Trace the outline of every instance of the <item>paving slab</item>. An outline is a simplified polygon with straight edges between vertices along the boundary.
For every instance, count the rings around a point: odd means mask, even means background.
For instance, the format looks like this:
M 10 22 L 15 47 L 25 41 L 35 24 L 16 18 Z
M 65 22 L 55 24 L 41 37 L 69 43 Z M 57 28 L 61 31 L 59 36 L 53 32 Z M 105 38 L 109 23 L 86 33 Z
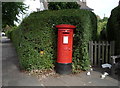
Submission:
M 56 77 L 58 78 L 51 76 L 53 77 L 48 77 L 45 79 L 41 80 L 41 83 L 46 86 L 60 86 L 58 85 L 65 86 L 118 86 L 119 84 L 118 80 L 115 79 L 108 76 L 104 79 L 101 79 L 100 77 L 101 73 L 94 71 L 92 71 L 90 76 L 88 76 L 87 77 L 86 72 L 83 72 L 76 75 L 63 75 Z
M 6 38 L 8 37 L 3 37 L 1 42 L 0 45 L 1 47 L 2 45 L 2 57 L 0 57 L 2 59 L 0 59 L 2 62 L 2 86 L 41 86 L 41 84 L 39 80 L 35 77 L 29 76 L 29 75 L 24 73 L 19 70 L 19 64 L 18 60 L 19 62 L 16 51 L 13 45 L 10 40 L 11 39 Z

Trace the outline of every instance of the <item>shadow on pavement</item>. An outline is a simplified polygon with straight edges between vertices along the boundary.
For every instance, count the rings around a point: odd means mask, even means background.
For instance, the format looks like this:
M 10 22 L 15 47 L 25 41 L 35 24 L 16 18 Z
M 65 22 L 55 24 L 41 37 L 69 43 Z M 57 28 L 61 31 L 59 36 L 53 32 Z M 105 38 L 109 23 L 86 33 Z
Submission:
M 93 67 L 94 71 L 99 72 L 102 74 L 104 74 L 104 72 L 107 72 L 109 75 L 108 76 L 116 80 L 118 80 L 119 85 L 120 85 L 119 81 L 120 83 L 120 74 L 116 74 L 115 70 L 113 73 L 112 70 L 113 69 L 104 69 L 101 67 Z

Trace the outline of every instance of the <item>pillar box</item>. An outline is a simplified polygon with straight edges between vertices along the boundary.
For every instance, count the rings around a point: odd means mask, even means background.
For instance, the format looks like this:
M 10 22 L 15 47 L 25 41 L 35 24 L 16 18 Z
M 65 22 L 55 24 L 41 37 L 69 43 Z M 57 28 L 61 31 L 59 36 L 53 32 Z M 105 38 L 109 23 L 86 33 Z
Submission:
M 70 74 L 72 71 L 72 53 L 73 39 L 73 32 L 76 27 L 72 25 L 64 24 L 59 24 L 61 25 L 56 25 L 56 27 L 58 30 L 58 35 L 57 50 L 57 61 L 56 66 L 55 69 L 56 67 L 56 72 L 60 74 Z

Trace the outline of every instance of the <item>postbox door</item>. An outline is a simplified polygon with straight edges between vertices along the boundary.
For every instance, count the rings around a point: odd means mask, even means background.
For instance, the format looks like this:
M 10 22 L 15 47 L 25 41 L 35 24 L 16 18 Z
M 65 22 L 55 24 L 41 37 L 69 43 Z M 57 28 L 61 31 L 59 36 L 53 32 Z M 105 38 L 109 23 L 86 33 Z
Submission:
M 73 36 L 72 31 L 65 32 L 63 31 L 59 31 L 58 34 L 58 57 L 57 55 L 58 59 L 57 57 L 57 62 L 62 63 L 71 63 L 72 61 L 72 42 L 73 38 L 72 34 Z
M 62 37 L 63 35 L 63 43 L 62 41 L 63 45 L 63 54 L 64 62 L 69 63 L 67 62 L 71 63 L 72 59 L 71 61 L 72 57 L 72 51 L 71 40 L 71 36 L 70 32 L 63 32 L 62 35 L 63 33 Z

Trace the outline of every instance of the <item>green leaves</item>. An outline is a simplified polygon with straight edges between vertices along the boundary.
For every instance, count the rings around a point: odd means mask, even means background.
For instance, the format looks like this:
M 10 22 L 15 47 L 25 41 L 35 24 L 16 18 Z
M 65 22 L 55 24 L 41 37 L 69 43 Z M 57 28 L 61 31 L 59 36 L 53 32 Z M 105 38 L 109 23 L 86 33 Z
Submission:
M 13 26 L 14 26 L 14 21 L 18 22 L 20 20 L 16 17 L 19 16 L 19 12 L 20 13 L 24 14 L 26 9 L 28 8 L 24 6 L 26 5 L 21 2 L 2 2 L 2 27 L 6 27 L 6 25 Z
M 83 70 L 87 70 L 89 66 L 90 63 L 88 53 L 88 41 L 96 38 L 95 33 L 97 33 L 96 29 L 97 25 L 96 19 L 95 15 L 91 12 L 90 11 L 70 9 L 68 10 L 50 11 L 45 11 L 32 13 L 28 18 L 24 19 L 20 26 L 12 33 L 12 37 L 14 44 L 17 48 L 18 53 L 20 61 L 20 66 L 24 69 L 30 70 L 35 69 L 48 69 L 53 68 L 57 58 L 57 29 L 54 28 L 53 25 L 64 24 L 69 24 L 74 25 L 78 28 L 74 31 L 75 34 L 73 43 L 73 61 L 72 68 L 73 66 L 73 71 L 76 72 L 81 69 Z M 41 49 L 44 53 L 43 55 L 39 54 Z M 94 36 L 93 34 L 94 32 Z
M 80 9 L 80 6 L 76 3 L 78 2 L 49 2 L 48 7 L 50 10 L 54 10 L 67 9 Z
M 117 55 L 118 54 L 119 56 L 120 52 L 120 41 L 119 37 L 120 33 L 120 5 L 118 6 L 111 11 L 111 14 L 109 20 L 108 18 L 107 29 L 108 40 L 111 41 L 115 41 L 115 54 Z

